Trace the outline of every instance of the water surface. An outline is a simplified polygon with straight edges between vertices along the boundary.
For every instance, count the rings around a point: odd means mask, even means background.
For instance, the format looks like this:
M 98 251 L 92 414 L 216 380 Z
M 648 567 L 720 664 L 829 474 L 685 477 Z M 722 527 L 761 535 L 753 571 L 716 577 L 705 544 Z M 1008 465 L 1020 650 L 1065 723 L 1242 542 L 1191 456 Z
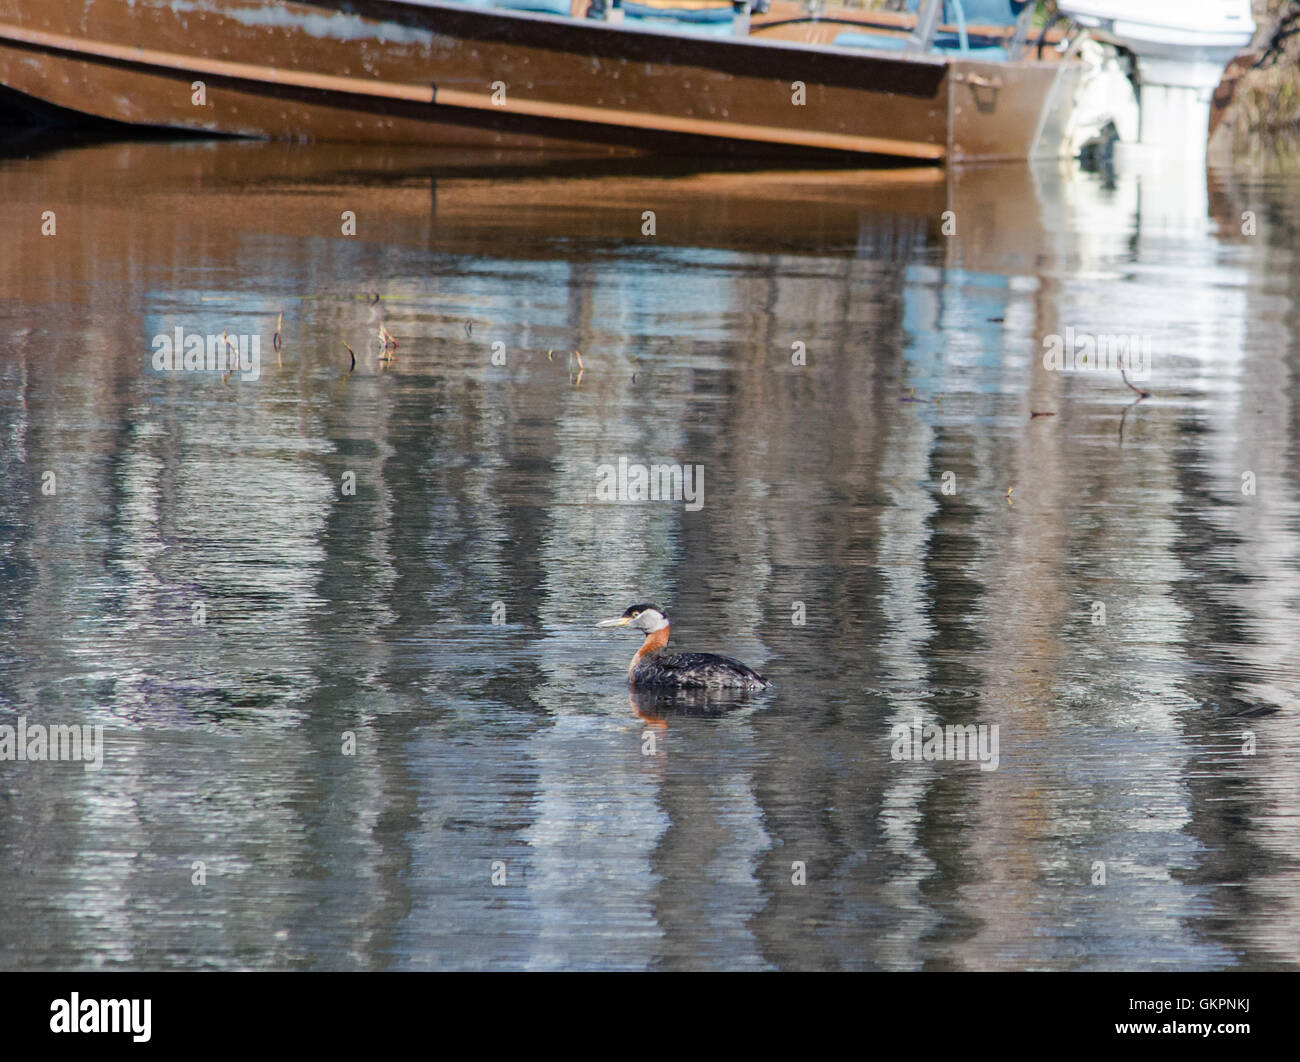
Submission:
M 6 226 L 0 290 L 0 721 L 103 725 L 104 764 L 0 762 L 0 964 L 2 968 L 581 969 L 1262 969 L 1300 966 L 1300 733 L 1300 483 L 1296 479 L 1300 170 L 1265 159 L 1190 175 L 1100 177 L 1053 165 L 952 170 L 694 172 L 691 167 L 200 141 L 59 146 L 37 140 L 0 159 Z M 637 639 L 593 624 L 645 599 L 671 612 L 675 645 L 732 654 L 771 676 L 778 690 L 721 714 L 664 714 L 629 697 L 624 673 Z M 1114 371 L 1045 369 L 1045 336 L 1139 334 L 1152 351 L 1144 401 Z M 600 503 L 597 469 L 619 461 L 702 465 L 705 502 Z M 892 728 L 916 722 L 999 726 L 999 765 L 894 760 Z M 260 339 L 258 375 L 155 371 L 155 338 L 183 332 Z M 379 325 L 397 340 L 396 361 L 380 361 Z

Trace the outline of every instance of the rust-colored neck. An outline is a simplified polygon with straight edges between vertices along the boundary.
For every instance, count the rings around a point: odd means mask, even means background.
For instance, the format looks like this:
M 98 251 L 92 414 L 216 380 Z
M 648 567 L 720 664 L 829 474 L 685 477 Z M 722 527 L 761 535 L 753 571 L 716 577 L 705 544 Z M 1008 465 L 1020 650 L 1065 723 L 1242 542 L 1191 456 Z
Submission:
M 633 672 L 643 656 L 666 646 L 669 640 L 670 625 L 666 625 L 660 629 L 647 634 L 644 642 L 633 658 L 629 670 L 629 675 Z

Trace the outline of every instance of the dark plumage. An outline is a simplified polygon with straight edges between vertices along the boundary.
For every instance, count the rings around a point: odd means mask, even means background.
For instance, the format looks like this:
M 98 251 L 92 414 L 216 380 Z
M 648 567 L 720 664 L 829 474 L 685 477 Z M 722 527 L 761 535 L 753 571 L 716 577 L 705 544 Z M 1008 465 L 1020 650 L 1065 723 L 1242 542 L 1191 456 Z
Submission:
M 750 667 L 729 657 L 705 653 L 670 653 L 666 651 L 670 628 L 668 618 L 655 606 L 647 603 L 630 606 L 618 619 L 602 621 L 601 626 L 624 626 L 643 631 L 646 635 L 645 641 L 634 657 L 629 670 L 629 683 L 636 688 L 668 689 L 726 689 L 759 690 L 769 688 L 773 685 Z
M 731 658 L 716 654 L 700 653 L 671 654 L 660 651 L 645 653 L 631 670 L 631 681 L 638 686 L 689 688 L 728 688 L 765 689 L 771 684 L 751 668 Z

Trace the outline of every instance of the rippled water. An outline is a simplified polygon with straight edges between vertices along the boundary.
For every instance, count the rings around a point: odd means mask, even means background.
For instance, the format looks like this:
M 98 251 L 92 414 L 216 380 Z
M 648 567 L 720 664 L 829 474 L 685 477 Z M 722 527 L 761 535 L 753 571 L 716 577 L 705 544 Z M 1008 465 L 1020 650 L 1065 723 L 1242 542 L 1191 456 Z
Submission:
M 1296 475 L 1300 169 L 1263 159 L 1193 175 L 1099 177 L 1056 165 L 955 170 L 693 173 L 689 167 L 194 141 L 65 145 L 15 142 L 0 166 L 6 222 L 0 281 L 0 723 L 103 725 L 103 769 L 65 762 L 0 762 L 0 967 L 1190 969 L 1300 965 L 1300 648 L 1300 484 Z M 674 645 L 732 654 L 770 675 L 778 689 L 720 713 L 679 713 L 629 697 L 624 673 L 637 639 L 593 625 L 644 599 L 671 612 Z M 1045 369 L 1044 339 L 1067 333 L 1137 335 L 1151 344 L 1144 401 L 1114 371 Z M 705 502 L 601 503 L 598 468 L 620 461 L 702 465 Z M 155 336 L 259 336 L 260 374 L 156 372 Z M 999 763 L 895 760 L 897 727 L 915 722 L 999 727 Z M 378 360 L 381 323 L 399 343 L 394 362 Z

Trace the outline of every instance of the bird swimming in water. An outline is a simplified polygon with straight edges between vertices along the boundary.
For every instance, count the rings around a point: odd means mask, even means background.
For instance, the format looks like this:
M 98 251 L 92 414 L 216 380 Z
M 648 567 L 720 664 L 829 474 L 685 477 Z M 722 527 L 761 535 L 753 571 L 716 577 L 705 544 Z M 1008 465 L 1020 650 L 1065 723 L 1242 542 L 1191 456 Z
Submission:
M 726 689 L 759 690 L 769 688 L 773 685 L 752 669 L 733 659 L 715 654 L 701 653 L 672 654 L 665 651 L 669 639 L 670 621 L 659 608 L 649 603 L 630 606 L 619 618 L 600 621 L 599 626 L 631 627 L 646 633 L 645 641 L 633 658 L 629 670 L 629 680 L 632 687 L 666 689 Z

